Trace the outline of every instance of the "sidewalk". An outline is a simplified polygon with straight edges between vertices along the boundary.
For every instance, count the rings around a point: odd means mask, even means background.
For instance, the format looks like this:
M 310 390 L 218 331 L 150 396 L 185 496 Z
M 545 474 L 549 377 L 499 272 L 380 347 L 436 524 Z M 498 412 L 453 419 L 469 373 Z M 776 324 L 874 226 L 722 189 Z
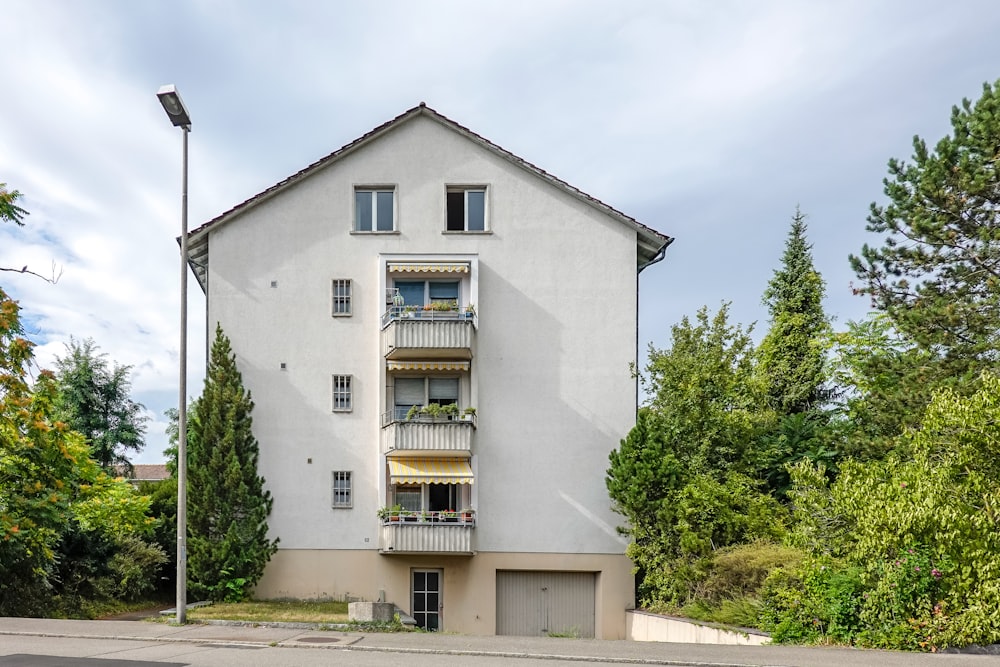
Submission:
M 443 633 L 373 633 L 335 632 L 299 627 L 262 627 L 250 625 L 225 624 L 173 626 L 163 623 L 136 621 L 93 621 L 46 619 L 0 618 L 0 635 L 18 635 L 237 645 L 264 645 L 293 648 L 300 647 L 395 653 L 429 653 L 512 658 L 560 659 L 629 664 L 697 665 L 701 667 L 783 666 L 808 667 L 878 665 L 882 667 L 939 666 L 984 667 L 997 664 L 996 656 L 964 655 L 939 655 L 815 647 L 757 646 L 731 646 L 531 637 L 472 636 Z

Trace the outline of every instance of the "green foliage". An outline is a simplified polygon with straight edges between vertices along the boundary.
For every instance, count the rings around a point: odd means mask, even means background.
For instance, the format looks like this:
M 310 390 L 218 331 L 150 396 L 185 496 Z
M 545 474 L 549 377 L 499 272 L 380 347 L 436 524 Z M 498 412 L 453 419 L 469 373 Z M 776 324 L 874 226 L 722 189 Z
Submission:
M 686 317 L 671 329 L 671 349 L 659 350 L 650 345 L 646 374 L 642 379 L 652 397 L 648 407 L 657 412 L 675 456 L 691 469 L 719 473 L 730 469 L 751 472 L 749 447 L 772 423 L 774 416 L 763 407 L 763 391 L 753 365 L 753 346 L 749 331 L 728 324 L 728 304 L 724 304 L 715 315 L 711 317 L 706 307 L 698 311 L 694 324 Z
M 821 406 L 829 397 L 830 393 L 825 387 L 825 355 L 824 342 L 830 326 L 822 305 L 825 289 L 824 281 L 814 266 L 810 246 L 807 241 L 805 217 L 797 207 L 788 236 L 780 270 L 776 270 L 764 294 L 763 300 L 770 313 L 770 329 L 760 345 L 759 370 L 763 377 L 768 398 L 775 411 L 784 415 L 805 412 Z
M 770 573 L 763 587 L 760 627 L 771 633 L 774 643 L 811 643 L 825 637 L 840 641 L 850 641 L 859 628 L 859 606 L 863 587 L 860 570 L 835 560 L 823 558 L 805 561 L 796 567 L 779 567 Z
M 965 99 L 951 113 L 952 135 L 944 137 L 930 150 L 922 138 L 914 137 L 911 163 L 891 159 L 884 189 L 890 203 L 886 206 L 872 205 L 867 230 L 884 235 L 882 247 L 863 247 L 860 257 L 852 256 L 850 261 L 862 284 L 856 291 L 870 296 L 874 307 L 888 314 L 896 328 L 916 342 L 921 349 L 938 351 L 951 362 L 978 372 L 995 359 L 1000 328 L 1000 218 L 996 215 L 1000 201 L 1000 174 L 996 152 L 1000 141 L 1000 82 L 994 85 L 984 84 L 982 97 L 974 104 Z
M 188 504 L 189 590 L 196 596 L 206 596 L 216 600 L 237 600 L 246 598 L 263 573 L 264 567 L 277 548 L 277 540 L 267 539 L 267 519 L 273 503 L 270 493 L 264 489 L 264 480 L 257 474 L 258 444 L 252 432 L 252 398 L 244 388 L 228 339 L 217 326 L 202 396 L 194 403 L 188 433 Z
M 158 583 L 156 576 L 168 558 L 164 550 L 154 542 L 149 542 L 134 534 L 120 537 L 116 545 L 117 549 L 109 564 L 115 583 L 114 597 L 129 601 L 137 600 L 154 591 Z
M 162 576 L 157 580 L 157 592 L 165 593 L 176 590 L 176 561 L 177 539 L 176 529 L 177 505 L 177 487 L 176 472 L 172 477 L 161 482 L 141 482 L 139 492 L 150 497 L 150 516 L 155 520 L 150 537 L 151 542 L 155 543 L 165 555 L 166 559 L 160 571 Z
M 7 190 L 7 183 L 0 183 L 0 221 L 7 222 L 11 222 L 19 226 L 23 226 L 23 220 L 24 216 L 28 215 L 28 211 L 20 207 L 16 204 L 17 200 L 21 198 L 22 194 L 16 190 Z
M 91 338 L 80 342 L 72 339 L 66 347 L 67 355 L 56 359 L 59 394 L 58 409 L 59 417 L 85 436 L 91 448 L 92 456 L 105 469 L 110 471 L 131 470 L 128 452 L 141 450 L 144 444 L 145 424 L 149 419 L 143 414 L 143 406 L 130 398 L 131 383 L 130 376 L 131 366 L 109 365 L 106 354 L 98 353 L 98 346 Z
M 861 459 L 882 459 L 895 444 L 895 438 L 907 428 L 917 428 L 934 392 L 943 388 L 949 388 L 967 395 L 976 389 L 979 377 L 962 361 L 949 360 L 937 351 L 925 349 L 895 329 L 889 316 L 883 313 L 871 315 L 864 321 L 848 323 L 847 330 L 834 335 L 831 364 L 834 382 L 844 390 L 837 410 L 849 427 L 846 438 L 841 446 L 846 454 Z
M 51 373 L 43 370 L 32 388 L 28 383 L 27 368 L 32 359 L 32 344 L 22 336 L 18 305 L 0 288 L 0 615 L 37 614 L 46 606 L 51 584 L 49 577 L 55 567 L 56 549 L 72 518 L 70 504 L 81 481 L 95 478 L 96 469 L 87 457 L 87 449 L 82 438 L 54 418 L 54 404 L 57 394 L 55 381 Z
M 22 337 L 18 305 L 0 289 L 0 615 L 42 615 L 57 607 L 70 610 L 80 609 L 85 598 L 113 596 L 117 592 L 114 568 L 109 566 L 121 544 L 138 538 L 149 529 L 148 499 L 136 494 L 126 482 L 107 476 L 91 458 L 83 437 L 57 418 L 58 385 L 52 372 L 42 371 L 33 386 L 28 384 L 27 368 L 32 359 L 32 344 Z M 151 580 L 158 574 L 150 562 L 143 575 Z

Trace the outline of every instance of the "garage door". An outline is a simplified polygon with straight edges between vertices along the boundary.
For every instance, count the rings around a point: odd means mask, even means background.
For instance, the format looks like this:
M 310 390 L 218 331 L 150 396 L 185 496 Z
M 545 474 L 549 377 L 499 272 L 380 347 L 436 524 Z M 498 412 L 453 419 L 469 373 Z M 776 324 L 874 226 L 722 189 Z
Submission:
M 496 585 L 497 623 L 496 634 L 502 635 L 540 636 L 559 635 L 591 638 L 595 636 L 595 601 L 596 573 L 586 572 L 507 571 L 497 571 Z

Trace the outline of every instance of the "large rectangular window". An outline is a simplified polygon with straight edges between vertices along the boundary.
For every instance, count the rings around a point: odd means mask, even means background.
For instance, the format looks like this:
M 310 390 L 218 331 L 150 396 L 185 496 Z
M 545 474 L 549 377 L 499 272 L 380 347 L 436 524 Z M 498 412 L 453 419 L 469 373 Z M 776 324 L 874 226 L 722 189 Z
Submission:
M 350 316 L 352 313 L 352 281 L 349 279 L 334 279 L 332 286 L 333 299 L 332 306 L 332 312 L 333 316 Z
M 432 404 L 445 405 L 458 404 L 459 396 L 459 377 L 421 377 L 417 378 L 399 377 L 394 380 L 394 420 L 405 420 L 409 411 L 414 406 L 424 406 Z
M 395 230 L 394 190 L 390 188 L 356 188 L 355 193 L 355 214 L 354 231 L 361 232 L 390 232 Z
M 352 475 L 351 471 L 333 471 L 332 476 L 332 508 L 351 508 L 353 503 L 352 496 Z
M 460 289 L 458 281 L 404 281 L 396 280 L 394 285 L 403 301 L 403 305 L 416 306 L 420 307 L 426 305 L 443 302 L 458 305 Z
M 353 406 L 352 399 L 352 375 L 333 375 L 333 410 L 336 412 L 344 412 L 351 411 Z
M 446 196 L 446 230 L 451 231 L 486 231 L 486 188 L 478 187 L 476 188 L 448 188 Z

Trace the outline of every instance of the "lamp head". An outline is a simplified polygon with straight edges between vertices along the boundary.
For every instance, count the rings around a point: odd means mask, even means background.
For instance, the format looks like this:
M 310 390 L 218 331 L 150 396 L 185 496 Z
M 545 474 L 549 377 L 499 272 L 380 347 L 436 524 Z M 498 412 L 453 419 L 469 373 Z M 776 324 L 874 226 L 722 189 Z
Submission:
M 158 90 L 157 95 L 170 120 L 174 126 L 183 127 L 189 130 L 191 125 L 190 116 L 181 98 L 179 93 L 174 85 L 164 85 Z

